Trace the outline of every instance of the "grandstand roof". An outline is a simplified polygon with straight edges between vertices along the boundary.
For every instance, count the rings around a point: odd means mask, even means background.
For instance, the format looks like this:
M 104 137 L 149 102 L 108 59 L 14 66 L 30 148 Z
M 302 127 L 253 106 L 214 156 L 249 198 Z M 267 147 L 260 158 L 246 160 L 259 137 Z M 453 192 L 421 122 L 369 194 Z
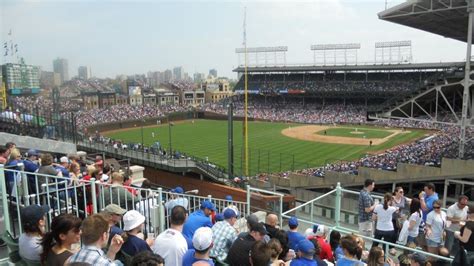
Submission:
M 408 0 L 408 1 L 383 11 L 378 14 L 380 19 L 392 22 L 425 31 L 440 35 L 445 37 L 467 42 L 468 11 L 467 10 L 468 4 L 466 0 Z
M 256 66 L 248 67 L 247 70 L 249 73 L 268 72 L 301 72 L 334 71 L 372 71 L 395 70 L 418 70 L 441 69 L 448 69 L 454 67 L 464 67 L 465 63 L 463 62 L 445 62 L 443 63 L 426 63 L 404 64 L 381 64 L 359 65 L 343 65 L 309 66 L 302 65 L 296 66 Z M 232 71 L 241 73 L 244 72 L 244 67 L 240 66 Z

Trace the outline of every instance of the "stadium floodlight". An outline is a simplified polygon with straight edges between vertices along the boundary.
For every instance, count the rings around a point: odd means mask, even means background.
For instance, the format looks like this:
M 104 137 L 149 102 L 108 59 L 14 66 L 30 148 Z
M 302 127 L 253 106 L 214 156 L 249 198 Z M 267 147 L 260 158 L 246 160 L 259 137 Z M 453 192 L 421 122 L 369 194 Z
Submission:
M 250 53 L 269 52 L 286 52 L 288 51 L 288 47 L 286 46 L 277 46 L 275 47 L 255 47 L 247 48 L 247 51 L 245 51 L 245 48 L 236 48 L 235 51 L 237 53 L 246 53 L 244 52 Z
M 379 48 L 396 47 L 408 47 L 412 45 L 411 40 L 406 40 L 408 41 L 396 41 L 380 42 L 376 42 L 375 44 L 375 48 Z
M 343 50 L 356 49 L 360 49 L 361 47 L 360 43 L 346 43 L 344 44 L 321 44 L 311 45 L 310 49 L 314 51 L 317 50 Z

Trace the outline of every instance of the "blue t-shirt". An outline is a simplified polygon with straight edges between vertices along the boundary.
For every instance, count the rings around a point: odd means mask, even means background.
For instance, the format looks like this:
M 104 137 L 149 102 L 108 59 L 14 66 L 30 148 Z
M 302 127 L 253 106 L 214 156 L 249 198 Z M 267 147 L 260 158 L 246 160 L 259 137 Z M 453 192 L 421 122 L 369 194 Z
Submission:
M 343 257 L 337 261 L 337 266 L 360 266 L 364 265 L 364 263 L 360 261 L 356 260 L 346 259 L 348 258 Z
M 426 218 L 429 212 L 431 212 L 433 209 L 433 203 L 439 199 L 438 194 L 436 193 L 432 194 L 434 195 L 429 196 L 425 195 L 425 203 L 427 207 L 427 211 L 424 211 L 423 209 L 423 221 L 426 222 Z
M 184 225 L 183 228 L 183 235 L 188 239 L 192 239 L 195 231 L 199 228 L 202 227 L 212 227 L 212 223 L 209 217 L 205 215 L 203 210 L 198 210 L 192 213 L 191 213 Z
M 344 257 L 344 253 L 342 248 L 343 247 L 339 246 L 335 249 L 334 256 L 336 261 L 337 261 L 342 258 Z
M 17 176 L 17 178 L 21 178 L 20 177 L 19 173 L 10 171 L 5 171 L 5 179 L 6 181 L 8 194 L 11 194 L 13 189 L 13 187 L 15 180 L 15 176 Z M 22 163 L 22 160 L 12 160 L 8 162 L 7 162 L 5 166 L 5 170 L 20 170 L 20 169 L 17 165 L 18 163 Z
M 56 181 L 58 182 L 62 182 L 61 183 L 65 181 L 69 182 L 70 181 L 66 180 L 70 178 L 70 174 L 69 172 L 65 167 L 61 166 L 55 166 L 54 168 L 60 172 L 61 172 L 63 178 L 66 178 L 64 179 L 60 178 Z M 65 185 L 63 184 L 59 185 L 58 184 L 58 189 L 66 188 L 65 187 Z
M 122 245 L 121 250 L 127 254 L 131 256 L 133 256 L 138 253 L 144 251 L 151 251 L 151 249 L 145 240 L 144 240 L 132 235 L 128 235 L 128 238 L 126 242 Z
M 209 265 L 214 266 L 214 263 L 212 259 L 198 259 L 194 257 L 195 251 L 194 249 L 188 249 L 188 251 L 183 255 L 182 266 L 192 266 L 192 264 L 198 261 L 204 261 L 209 263 Z
M 287 233 L 288 237 L 288 242 L 289 248 L 295 250 L 296 252 L 296 246 L 300 240 L 301 240 L 305 239 L 303 235 L 301 233 L 297 232 L 288 231 Z
M 317 262 L 314 260 L 309 259 L 305 258 L 302 257 L 302 258 L 293 259 L 290 264 L 290 266 L 318 266 Z

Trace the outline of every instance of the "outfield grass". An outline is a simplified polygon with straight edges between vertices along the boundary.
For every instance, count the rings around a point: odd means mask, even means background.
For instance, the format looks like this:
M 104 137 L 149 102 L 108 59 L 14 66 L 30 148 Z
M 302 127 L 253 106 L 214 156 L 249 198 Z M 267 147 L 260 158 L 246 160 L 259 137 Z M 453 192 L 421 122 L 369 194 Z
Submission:
M 261 172 L 274 172 L 311 167 L 321 166 L 334 161 L 358 159 L 367 153 L 386 149 L 398 144 L 408 142 L 425 134 L 423 130 L 415 130 L 405 134 L 399 134 L 383 144 L 370 147 L 366 146 L 322 143 L 294 139 L 282 135 L 281 130 L 299 124 L 293 124 L 262 122 L 249 122 L 249 174 L 255 174 Z M 172 149 L 181 151 L 187 154 L 202 158 L 208 157 L 209 161 L 223 167 L 227 168 L 227 121 L 197 120 L 193 123 L 189 120 L 176 123 L 171 127 L 172 143 Z M 169 146 L 168 124 L 143 128 L 143 137 L 145 145 L 149 145 L 158 140 L 164 148 L 168 150 Z M 241 155 L 243 139 L 242 134 L 242 122 L 234 122 L 234 171 L 238 176 L 241 172 Z M 142 142 L 141 126 L 123 131 L 107 133 L 105 135 L 112 138 L 121 140 L 125 142 Z M 155 132 L 155 139 L 152 138 L 152 132 Z
M 326 130 L 326 135 L 329 136 L 345 137 L 360 138 L 365 138 L 369 139 L 376 138 L 384 138 L 394 133 L 384 130 L 370 128 L 348 127 L 339 127 L 337 128 L 331 128 L 329 129 L 316 132 L 316 134 L 321 135 L 325 135 L 324 133 Z M 356 129 L 360 133 L 358 134 L 351 133 L 356 131 Z

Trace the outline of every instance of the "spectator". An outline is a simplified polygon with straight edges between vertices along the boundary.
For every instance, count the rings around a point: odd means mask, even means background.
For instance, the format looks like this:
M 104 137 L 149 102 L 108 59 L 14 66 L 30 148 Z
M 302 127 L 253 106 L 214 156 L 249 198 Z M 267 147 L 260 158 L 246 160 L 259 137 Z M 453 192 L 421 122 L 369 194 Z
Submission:
M 317 266 L 317 264 L 313 257 L 315 253 L 315 248 L 312 242 L 306 239 L 303 239 L 298 242 L 296 246 L 297 258 L 292 260 L 290 264 L 290 266 L 301 266 L 305 265 L 310 266 Z
M 328 232 L 328 231 L 327 227 L 323 225 L 319 225 L 316 229 L 314 238 L 316 239 L 319 245 L 320 252 L 319 255 L 321 260 L 327 260 L 333 262 L 334 262 L 334 256 L 330 245 L 327 241 L 326 239 Z
M 267 233 L 264 226 L 260 223 L 256 223 L 251 225 L 250 233 L 244 236 L 240 236 L 235 240 L 230 249 L 227 258 L 227 262 L 231 265 L 248 266 L 250 265 L 249 256 L 249 252 L 256 241 L 261 241 Z
M 426 239 L 428 252 L 435 254 L 439 254 L 439 251 L 442 246 L 445 232 L 446 224 L 446 213 L 441 210 L 441 201 L 437 200 L 433 204 L 433 210 L 427 215 L 426 222 Z
M 422 211 L 423 211 L 423 221 L 426 222 L 427 215 L 433 210 L 433 203 L 439 199 L 438 195 L 435 191 L 435 185 L 432 183 L 427 183 L 424 187 L 424 191 L 420 192 L 419 197 L 420 202 Z
M 459 248 L 459 242 L 454 236 L 454 232 L 459 231 L 461 227 L 460 223 L 466 222 L 468 209 L 468 196 L 462 195 L 458 198 L 458 202 L 450 206 L 447 210 L 447 221 L 450 221 L 450 226 L 446 230 L 446 240 L 445 247 L 450 251 L 450 255 L 454 256 L 457 252 Z
M 6 146 L 0 145 L 0 164 L 6 165 L 5 164 L 7 163 L 9 154 L 8 152 L 9 152 L 7 148 L 5 147 Z
M 38 170 L 39 166 L 38 157 L 39 159 L 39 153 L 34 149 L 29 149 L 27 152 L 27 159 L 23 161 L 24 165 L 24 169 L 25 171 L 30 173 L 34 173 Z M 27 174 L 28 182 L 28 190 L 29 194 L 35 194 L 37 193 L 36 184 L 36 175 L 32 174 Z
M 377 204 L 374 209 L 374 216 L 376 221 L 376 228 L 374 238 L 379 240 L 383 240 L 387 242 L 395 243 L 397 237 L 395 229 L 392 221 L 393 215 L 397 210 L 397 208 L 392 206 L 392 193 L 386 193 L 383 200 L 383 204 Z M 372 248 L 378 246 L 378 242 L 373 242 Z M 385 245 L 383 245 L 383 249 L 385 250 Z
M 268 266 L 271 262 L 271 251 L 270 247 L 264 242 L 262 241 L 258 241 L 254 243 L 254 244 L 249 255 L 250 257 L 250 262 L 252 266 Z
M 17 172 L 12 172 L 15 170 L 19 171 L 22 169 L 17 165 L 24 162 L 21 159 L 21 154 L 19 150 L 15 148 L 11 150 L 8 162 L 6 163 L 5 168 L 9 170 L 14 170 L 12 171 L 5 171 L 5 179 L 7 187 L 8 194 L 13 195 L 11 196 L 16 197 L 18 192 L 17 187 L 17 185 L 21 183 L 21 175 Z
M 341 235 L 338 231 L 334 230 L 332 230 L 330 234 L 330 244 L 332 251 L 334 255 L 334 261 L 338 262 L 337 261 L 338 259 L 343 257 L 344 255 L 342 248 L 340 244 L 341 239 Z
M 145 217 L 137 211 L 131 210 L 124 214 L 123 219 L 124 228 L 122 229 L 126 232 L 122 236 L 124 242 L 121 248 L 122 252 L 130 256 L 134 256 L 138 253 L 145 251 L 151 251 L 150 247 L 153 243 L 153 239 L 147 239 L 146 241 L 139 237 L 142 232 L 144 225 Z
M 142 251 L 134 256 L 131 262 L 131 266 L 164 266 L 165 262 L 163 258 L 159 255 L 149 251 Z
M 192 213 L 187 220 L 184 225 L 183 230 L 183 234 L 187 239 L 189 248 L 192 248 L 192 243 L 189 242 L 193 237 L 194 233 L 198 228 L 203 227 L 212 227 L 212 223 L 209 217 L 213 211 L 216 211 L 214 204 L 210 200 L 205 200 L 201 202 L 200 209 Z
M 270 213 L 266 216 L 266 219 L 264 225 L 268 233 L 268 240 L 275 237 L 276 232 L 280 229 L 277 228 L 279 221 L 277 215 Z M 267 240 L 266 242 L 268 242 Z
M 398 212 L 393 213 L 393 219 L 392 221 L 394 225 L 395 230 L 397 233 L 401 230 L 402 226 L 402 220 L 406 219 L 406 216 L 408 212 L 410 203 L 411 200 L 405 197 L 404 194 L 404 189 L 401 187 L 396 187 L 394 193 L 393 191 L 392 205 L 398 209 Z
M 106 205 L 112 203 L 120 205 L 120 207 L 127 209 L 128 206 L 134 206 L 134 202 L 138 202 L 138 198 L 134 195 L 127 189 L 123 186 L 124 180 L 123 174 L 119 172 L 113 172 L 112 175 L 112 184 L 110 188 L 105 188 L 104 195 L 104 200 Z
M 299 242 L 300 241 L 305 238 L 302 234 L 298 232 L 298 219 L 294 216 L 290 218 L 288 222 L 289 230 L 287 233 L 288 234 L 289 246 L 292 249 L 296 251 L 296 246 Z
M 354 237 L 350 235 L 348 235 L 341 238 L 341 246 L 343 250 L 344 254 L 344 257 L 340 258 L 337 262 L 337 266 L 360 266 L 365 265 L 364 263 L 360 261 L 358 257 L 359 257 L 362 252 L 361 248 L 357 243 Z
M 217 259 L 219 261 L 225 261 L 230 247 L 237 237 L 237 232 L 234 227 L 233 227 L 237 219 L 237 214 L 232 208 L 227 208 L 224 212 L 224 221 L 218 222 L 212 227 L 213 236 L 214 244 L 210 252 L 210 256 Z
M 179 205 L 174 207 L 171 211 L 170 216 L 170 228 L 162 232 L 156 239 L 152 247 L 153 252 L 163 257 L 165 261 L 165 265 L 182 265 L 182 258 L 188 249 L 188 245 L 182 233 L 183 226 L 187 218 L 187 213 L 186 209 L 182 206 Z
M 413 244 L 417 244 L 416 240 L 419 234 L 419 228 L 422 221 L 422 214 L 420 202 L 418 199 L 414 198 L 411 202 L 410 207 L 410 215 L 408 220 L 409 222 L 407 241 L 407 245 Z
M 271 260 L 270 265 L 272 266 L 276 266 L 289 265 L 289 263 L 285 263 L 284 261 L 279 259 L 279 257 L 283 250 L 279 240 L 275 238 L 272 238 L 268 243 L 268 245 L 271 251 Z
M 207 227 L 202 227 L 197 229 L 193 237 L 192 241 L 194 249 L 190 249 L 185 253 L 183 257 L 183 261 L 182 266 L 192 266 L 195 262 L 199 261 L 203 261 L 209 263 L 209 265 L 214 266 L 214 262 L 209 255 L 211 249 L 213 245 L 213 234 L 211 228 Z
M 103 217 L 108 223 L 110 228 L 109 233 L 108 245 L 110 245 L 110 243 L 112 239 L 115 235 L 121 235 L 125 232 L 117 226 L 122 220 L 123 215 L 126 213 L 126 210 L 115 204 L 108 204 L 100 214 L 104 216 Z
M 455 237 L 460 241 L 460 245 L 466 250 L 467 254 L 467 260 L 469 264 L 467 265 L 474 265 L 474 204 L 470 204 L 468 207 L 468 216 L 465 225 L 461 227 L 460 231 L 455 232 Z
M 62 177 L 62 176 L 61 172 L 55 169 L 53 165 L 53 157 L 50 153 L 45 153 L 41 155 L 40 160 L 40 166 L 37 172 L 39 174 L 54 176 Z M 38 177 L 38 184 L 40 188 L 42 184 L 46 184 L 46 177 L 42 176 L 43 177 Z M 48 181 L 48 183 L 53 183 L 57 181 L 55 180 L 51 180 L 53 181 Z
M 107 221 L 100 214 L 95 214 L 90 216 L 89 216 L 83 221 L 82 228 L 82 248 L 75 254 L 70 257 L 66 263 L 73 263 L 78 262 L 89 263 L 92 265 L 98 265 L 113 266 L 118 265 L 114 262 L 116 254 L 120 249 L 123 243 L 123 238 L 119 235 L 114 235 L 106 255 L 102 249 L 106 247 L 108 239 L 109 225 Z
M 19 244 L 19 255 L 23 258 L 33 261 L 40 261 L 40 256 L 43 251 L 41 244 L 45 231 L 46 219 L 45 215 L 49 212 L 49 206 L 29 205 L 21 210 L 21 219 L 23 228 L 23 232 L 20 236 L 18 244 Z
M 295 250 L 290 250 L 288 243 L 289 242 L 287 232 L 281 229 L 277 231 L 275 235 L 275 239 L 279 240 L 280 244 L 281 244 L 282 250 L 278 258 L 280 260 L 282 260 L 286 262 L 291 261 L 296 255 L 294 251 Z
M 385 258 L 383 249 L 377 246 L 373 247 L 372 247 L 369 253 L 367 266 L 393 266 L 395 265 L 391 258 L 387 258 L 387 262 L 385 262 Z
M 247 231 L 243 232 L 241 232 L 238 236 L 238 237 L 242 237 L 246 235 L 250 232 L 251 228 L 254 224 L 259 223 L 258 217 L 254 214 L 252 213 L 246 216 L 246 223 Z
M 74 252 L 72 245 L 80 242 L 81 231 L 80 227 L 81 227 L 82 220 L 76 216 L 69 214 L 61 214 L 58 216 L 53 218 L 51 225 L 50 231 L 44 235 L 42 242 L 42 247 L 43 251 L 41 255 L 41 262 L 43 265 L 54 266 L 63 266 L 65 262 Z
M 374 180 L 370 179 L 366 179 L 364 183 L 364 188 L 360 191 L 358 203 L 358 209 L 359 233 L 365 236 L 372 237 L 372 230 L 373 226 L 372 219 L 372 215 L 375 207 L 374 200 L 370 194 L 373 190 L 375 186 Z
M 409 257 L 411 261 L 411 266 L 431 266 L 431 265 L 430 261 L 429 263 L 425 255 L 418 253 L 414 253 L 410 255 L 409 256 Z
M 315 250 L 315 252 L 313 258 L 316 262 L 318 266 L 329 266 L 329 265 L 333 266 L 332 262 L 330 262 L 327 260 L 322 260 L 320 256 L 321 250 L 320 246 L 317 239 L 315 238 L 311 238 L 313 239 L 309 239 L 314 246 Z
M 168 215 L 174 207 L 178 205 L 183 206 L 187 211 L 188 209 L 188 199 L 182 196 L 184 192 L 183 188 L 179 186 L 177 186 L 177 187 L 171 190 L 172 195 L 171 193 L 170 195 L 171 199 L 165 203 L 165 207 L 167 211 Z

